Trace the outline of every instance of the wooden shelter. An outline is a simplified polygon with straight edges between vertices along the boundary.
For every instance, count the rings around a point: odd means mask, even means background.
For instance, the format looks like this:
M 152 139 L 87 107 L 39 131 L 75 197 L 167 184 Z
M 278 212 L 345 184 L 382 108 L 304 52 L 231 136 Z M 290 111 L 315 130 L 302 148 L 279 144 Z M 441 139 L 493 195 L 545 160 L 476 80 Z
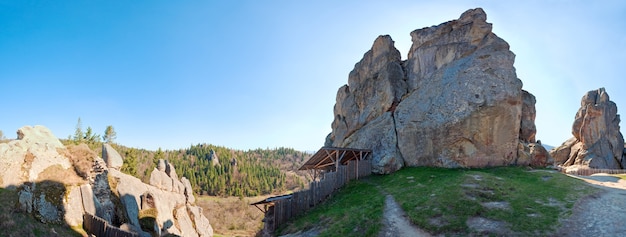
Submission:
M 356 160 L 358 165 L 358 161 L 365 160 L 372 151 L 368 149 L 340 148 L 336 147 L 322 147 L 304 164 L 298 170 L 307 170 L 311 171 L 314 180 L 318 177 L 320 172 L 331 172 L 336 171 L 339 165 L 346 165 L 349 161 Z
M 285 223 L 290 219 L 301 214 L 327 199 L 335 192 L 346 184 L 351 180 L 357 179 L 371 175 L 371 163 L 367 158 L 371 154 L 371 150 L 363 149 L 341 148 L 331 147 L 323 147 L 308 160 L 299 170 L 308 170 L 312 172 L 313 179 L 308 189 L 299 191 L 289 194 L 271 197 L 265 199 L 251 204 L 266 214 L 263 220 L 264 224 L 263 233 L 270 235 L 278 226 Z M 319 173 L 320 180 L 317 179 Z M 263 208 L 259 207 L 263 204 Z
M 264 213 L 265 213 L 268 211 L 268 207 L 273 206 L 274 203 L 279 200 L 288 199 L 292 197 L 292 194 L 285 194 L 287 195 L 282 195 L 270 197 L 260 201 L 251 204 L 249 205 L 253 205 L 256 207 Z M 262 210 L 259 206 L 259 205 L 263 205 L 264 207 Z

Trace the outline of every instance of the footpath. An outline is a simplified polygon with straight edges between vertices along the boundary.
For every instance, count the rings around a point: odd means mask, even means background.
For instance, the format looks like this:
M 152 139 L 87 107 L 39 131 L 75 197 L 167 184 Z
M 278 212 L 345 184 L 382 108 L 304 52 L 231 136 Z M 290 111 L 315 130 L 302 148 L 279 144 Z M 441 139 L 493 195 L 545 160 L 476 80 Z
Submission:
M 626 217 L 626 180 L 621 179 L 607 174 L 596 174 L 589 176 L 579 176 L 571 175 L 571 176 L 585 181 L 595 187 L 602 189 L 602 191 L 582 199 L 575 205 L 569 218 L 561 221 L 561 226 L 553 236 L 624 236 L 626 232 L 626 227 L 625 223 Z

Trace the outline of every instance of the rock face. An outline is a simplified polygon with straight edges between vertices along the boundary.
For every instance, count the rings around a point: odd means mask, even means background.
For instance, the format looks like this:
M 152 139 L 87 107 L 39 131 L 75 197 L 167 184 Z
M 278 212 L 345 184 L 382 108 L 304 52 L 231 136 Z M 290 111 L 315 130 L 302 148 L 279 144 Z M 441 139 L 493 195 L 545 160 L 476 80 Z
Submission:
M 609 97 L 604 88 L 589 91 L 582 97 L 581 106 L 576 115 L 572 130 L 573 138 L 567 140 L 559 147 L 553 149 L 550 153 L 554 157 L 556 164 L 567 166 L 575 165 L 584 166 L 591 168 L 610 169 L 623 169 L 626 164 L 623 157 L 624 151 L 624 140 L 619 127 L 620 118 L 617 112 L 617 106 Z
M 520 131 L 520 141 L 528 143 L 535 143 L 535 137 L 537 130 L 534 122 L 536 116 L 536 112 L 535 108 L 536 100 L 534 96 L 528 92 L 522 89 L 522 113 Z
M 102 149 L 102 158 L 106 163 L 107 167 L 110 168 L 119 170 L 122 167 L 123 163 L 123 159 L 119 153 L 115 150 L 108 144 L 103 144 Z
M 209 155 L 209 160 L 210 160 L 212 165 L 214 166 L 218 166 L 220 165 L 218 156 L 217 156 L 216 152 L 212 149 L 211 148 Z
M 10 187 L 14 188 L 26 182 L 33 182 L 37 181 L 41 173 L 52 166 L 60 165 L 62 169 L 68 169 L 72 167 L 70 160 L 58 152 L 66 149 L 49 129 L 43 126 L 38 125 L 33 127 L 29 126 L 24 126 L 17 131 L 18 139 L 9 142 L 0 144 L 0 170 L 3 170 L 0 174 L 0 187 L 5 188 Z
M 150 185 L 157 187 L 163 190 L 177 193 L 182 194 L 185 192 L 185 187 L 181 179 L 179 179 L 175 171 L 174 166 L 166 161 L 161 159 L 158 166 L 152 171 L 150 178 Z M 163 168 L 163 170 L 160 169 Z
M 518 157 L 517 164 L 524 165 L 528 165 L 534 167 L 545 167 L 554 164 L 554 159 L 544 147 L 539 143 L 530 143 L 520 142 L 518 146 Z
M 535 167 L 544 167 L 555 163 L 552 157 L 548 152 L 541 144 L 540 141 L 535 141 L 536 131 L 535 121 L 536 113 L 535 106 L 536 100 L 534 96 L 526 91 L 522 90 L 522 111 L 520 131 L 520 140 L 518 145 L 517 158 L 516 164 L 521 165 L 527 165 Z
M 206 227 L 206 222 L 199 223 L 194 222 L 186 223 L 182 223 L 181 220 L 195 220 L 187 216 L 182 219 L 177 219 L 177 215 L 183 215 L 182 213 L 178 213 L 181 206 L 184 207 L 188 205 L 194 207 L 187 196 L 182 192 L 174 192 L 165 190 L 159 187 L 142 183 L 139 179 L 115 170 L 109 170 L 109 176 L 117 180 L 117 185 L 116 190 L 126 203 L 126 210 L 132 209 L 132 212 L 128 211 L 127 216 L 134 216 L 129 222 L 132 224 L 139 222 L 135 213 L 138 210 L 143 210 L 153 208 L 157 210 L 156 222 L 161 233 L 168 233 L 186 236 L 212 236 L 212 228 L 206 229 L 200 229 Z M 181 226 L 196 226 L 193 232 L 186 228 L 184 235 L 179 228 Z M 141 197 L 149 197 L 146 194 L 153 198 L 141 199 Z M 156 169 L 152 173 L 159 172 L 163 172 Z M 170 185 L 173 179 L 169 179 Z
M 153 176 L 161 175 L 158 187 L 147 184 L 132 176 L 120 172 L 111 154 L 119 155 L 111 146 L 103 146 L 103 153 L 107 154 L 107 164 L 101 157 L 95 157 L 91 169 L 84 169 L 87 174 L 83 177 L 76 175 L 72 166 L 78 163 L 72 163 L 68 157 L 72 155 L 47 128 L 40 126 L 34 127 L 25 127 L 18 129 L 18 139 L 7 144 L 0 144 L 0 183 L 3 188 L 14 188 L 18 194 L 16 206 L 22 211 L 29 213 L 44 223 L 66 224 L 72 226 L 83 226 L 83 213 L 90 213 L 103 219 L 110 225 L 117 226 L 136 232 L 141 236 L 150 236 L 149 232 L 159 234 L 173 234 L 183 236 L 213 236 L 213 230 L 208 220 L 202 213 L 201 208 L 194 206 L 194 199 L 191 184 L 184 176 L 180 180 L 173 165 L 161 159 L 159 167 L 153 172 Z M 154 224 L 150 230 L 143 229 L 139 220 L 145 205 L 153 210 L 145 212 L 154 216 Z M 150 197 L 142 200 L 141 196 Z M 122 160 L 121 155 L 118 161 Z
M 515 55 L 509 50 L 509 44 L 491 32 L 491 24 L 486 22 L 486 15 L 481 8 L 466 11 L 459 19 L 435 26 L 416 30 L 411 33 L 413 44 L 405 62 L 389 36 L 378 36 L 372 47 L 356 65 L 349 76 L 348 85 L 341 87 L 337 93 L 332 131 L 327 138 L 326 146 L 372 149 L 373 171 L 379 173 L 390 173 L 404 166 L 479 167 L 517 164 L 518 144 L 521 140 L 534 143 L 534 98 L 530 93 L 524 94 L 521 81 L 517 78 L 513 64 Z M 529 99 L 528 118 L 522 120 L 524 99 Z

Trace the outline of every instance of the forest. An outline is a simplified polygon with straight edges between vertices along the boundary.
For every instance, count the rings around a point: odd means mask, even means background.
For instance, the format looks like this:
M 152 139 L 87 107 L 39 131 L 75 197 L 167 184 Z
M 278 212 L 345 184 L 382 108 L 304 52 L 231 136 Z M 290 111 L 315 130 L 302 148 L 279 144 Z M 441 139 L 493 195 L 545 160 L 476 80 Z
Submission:
M 107 126 L 103 136 L 96 135 L 90 127 L 84 132 L 79 118 L 75 134 L 61 140 L 65 145 L 85 143 L 102 158 L 101 146 L 106 142 L 112 145 L 124 159 L 121 171 L 138 178 L 147 184 L 150 179 L 150 174 L 155 168 L 159 159 L 163 159 L 174 165 L 178 176 L 187 177 L 191 183 L 195 193 L 206 195 L 248 197 L 253 196 L 282 193 L 289 190 L 303 189 L 310 179 L 305 172 L 296 170 L 312 155 L 307 153 L 284 147 L 276 148 L 257 149 L 244 151 L 210 144 L 201 144 L 191 145 L 187 148 L 175 150 L 162 150 L 152 151 L 144 149 L 127 147 L 121 144 L 115 143 L 116 133 L 112 126 Z
M 118 145 L 114 146 L 125 159 L 122 171 L 132 175 L 146 182 L 149 180 L 149 176 L 159 159 L 164 159 L 174 165 L 178 175 L 188 177 L 196 193 L 217 196 L 255 196 L 276 193 L 281 193 L 288 190 L 303 188 L 306 181 L 304 173 L 298 174 L 294 172 L 311 155 L 289 148 L 259 149 L 244 151 L 208 144 L 197 144 L 185 149 L 175 150 L 158 150 L 154 152 L 141 149 L 129 148 Z

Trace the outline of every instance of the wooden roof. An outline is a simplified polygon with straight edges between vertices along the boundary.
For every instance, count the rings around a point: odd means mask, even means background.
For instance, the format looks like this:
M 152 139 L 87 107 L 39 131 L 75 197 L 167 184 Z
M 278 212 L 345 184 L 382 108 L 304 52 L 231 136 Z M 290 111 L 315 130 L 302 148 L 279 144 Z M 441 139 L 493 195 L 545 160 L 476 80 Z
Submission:
M 338 161 L 343 165 L 347 164 L 348 161 L 353 160 L 361 160 L 368 156 L 371 152 L 371 150 L 367 149 L 341 148 L 335 147 L 322 147 L 319 151 L 314 154 L 308 161 L 299 168 L 299 170 L 322 169 L 326 169 L 333 165 Z
M 277 200 L 292 198 L 292 194 L 285 194 L 287 195 L 282 195 L 270 197 L 260 201 L 250 204 L 251 205 L 265 204 L 272 203 Z

